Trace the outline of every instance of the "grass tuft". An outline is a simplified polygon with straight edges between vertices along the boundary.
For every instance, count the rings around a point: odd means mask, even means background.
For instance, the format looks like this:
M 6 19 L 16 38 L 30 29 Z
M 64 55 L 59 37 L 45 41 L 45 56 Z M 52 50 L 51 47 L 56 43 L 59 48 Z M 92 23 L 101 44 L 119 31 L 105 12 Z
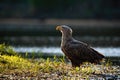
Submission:
M 13 49 L 11 46 L 7 46 L 4 44 L 0 44 L 0 55 L 9 55 L 9 56 L 13 55 L 17 55 L 17 54 Z

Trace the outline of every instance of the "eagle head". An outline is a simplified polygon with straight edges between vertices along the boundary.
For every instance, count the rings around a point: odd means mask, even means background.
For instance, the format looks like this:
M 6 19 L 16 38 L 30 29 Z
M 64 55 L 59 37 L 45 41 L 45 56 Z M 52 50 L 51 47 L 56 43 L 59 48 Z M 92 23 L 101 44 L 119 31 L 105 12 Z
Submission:
M 67 33 L 72 34 L 72 29 L 69 27 L 65 25 L 59 25 L 61 26 L 57 26 L 56 29 L 57 30 L 61 31 L 63 33 Z

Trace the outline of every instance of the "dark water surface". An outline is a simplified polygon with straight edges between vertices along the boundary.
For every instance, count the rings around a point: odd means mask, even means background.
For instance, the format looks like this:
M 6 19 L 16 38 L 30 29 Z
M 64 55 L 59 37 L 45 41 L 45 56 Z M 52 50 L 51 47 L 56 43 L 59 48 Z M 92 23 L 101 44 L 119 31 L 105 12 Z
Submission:
M 14 50 L 21 53 L 29 52 L 30 53 L 34 52 L 37 53 L 46 53 L 50 54 L 63 55 L 60 49 L 61 37 L 59 36 L 60 37 L 54 36 L 18 36 L 20 37 L 16 36 L 8 36 L 4 37 L 0 40 L 2 40 L 8 44 L 12 46 L 13 46 Z M 75 36 L 75 39 L 82 41 L 90 45 L 98 51 L 102 53 L 106 56 L 120 56 L 120 37 L 117 37 L 113 36 L 115 37 L 111 36 L 113 37 L 107 36 L 98 36 L 100 37 L 92 36 Z
M 13 46 L 27 46 L 25 47 L 30 46 L 60 46 L 61 41 L 61 37 L 59 36 L 3 36 L 5 37 L 0 37 L 0 41 L 1 43 L 5 43 Z M 99 47 L 120 47 L 120 37 L 118 36 L 75 36 L 74 38 L 81 41 L 86 43 L 92 46 Z
M 61 33 L 60 32 L 55 30 L 56 25 L 49 25 L 31 24 L 7 24 L 1 23 L 0 26 L 0 43 L 5 43 L 9 45 L 13 46 L 13 47 L 17 52 L 21 52 L 23 53 L 27 52 L 31 53 L 34 52 L 39 53 L 37 52 L 48 53 L 53 53 L 57 54 L 62 53 L 60 50 L 61 37 Z M 79 40 L 88 44 L 95 48 L 97 50 L 101 52 L 106 56 L 120 56 L 120 28 L 118 25 L 112 26 L 77 26 L 78 25 L 70 27 L 73 29 L 73 35 L 75 39 Z

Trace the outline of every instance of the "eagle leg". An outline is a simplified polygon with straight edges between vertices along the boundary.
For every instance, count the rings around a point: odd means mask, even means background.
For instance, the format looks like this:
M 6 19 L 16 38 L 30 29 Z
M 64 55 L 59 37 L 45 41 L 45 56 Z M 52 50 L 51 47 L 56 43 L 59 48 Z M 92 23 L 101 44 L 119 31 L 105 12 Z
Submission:
M 79 66 L 83 63 L 82 62 L 72 61 L 71 59 L 72 67 L 81 67 Z

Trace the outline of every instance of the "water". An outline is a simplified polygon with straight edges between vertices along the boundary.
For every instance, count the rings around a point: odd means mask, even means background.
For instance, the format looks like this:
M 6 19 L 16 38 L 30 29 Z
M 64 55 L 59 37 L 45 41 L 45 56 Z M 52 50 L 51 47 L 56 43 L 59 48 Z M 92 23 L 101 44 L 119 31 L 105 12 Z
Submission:
M 35 53 L 42 53 L 46 54 L 47 52 L 47 54 L 56 55 L 64 55 L 60 48 L 61 47 L 56 47 L 50 46 L 52 47 L 47 47 L 43 46 L 45 47 L 13 47 L 13 49 L 17 52 L 22 53 L 26 53 L 26 52 L 30 53 L 34 52 Z M 119 56 L 120 58 L 120 47 L 94 47 L 94 49 L 106 56 L 111 56 L 118 57 Z
M 61 41 L 61 37 L 59 36 L 6 36 L 0 39 L 2 40 L 0 42 L 4 43 L 4 42 L 12 46 L 13 46 L 14 50 L 17 52 L 22 53 L 26 53 L 26 52 L 30 53 L 34 52 L 35 53 L 42 53 L 46 54 L 45 53 L 49 54 L 64 55 L 61 50 L 60 47 L 57 46 L 60 46 Z M 120 56 L 120 37 L 116 36 L 74 36 L 75 39 L 82 41 L 92 46 L 93 46 L 93 48 L 100 52 L 101 53 L 102 53 L 106 56 Z
M 58 46 L 60 46 L 61 40 L 61 34 L 60 32 L 55 30 L 56 25 L 34 25 L 14 24 L 0 24 L 0 32 L 1 34 L 0 39 L 0 43 L 5 43 L 9 45 L 13 46 L 14 50 L 21 53 L 27 53 L 25 52 L 33 53 L 31 52 L 39 53 L 56 54 L 63 55 L 63 54 Z M 120 27 L 118 26 L 112 26 L 114 27 L 106 26 L 99 26 L 101 27 L 96 26 L 90 27 L 86 26 L 74 26 L 72 27 L 73 31 L 73 37 L 76 39 L 86 43 L 92 46 L 98 51 L 102 53 L 106 56 L 120 56 L 120 34 L 118 34 L 120 31 Z
M 5 37 L 0 37 L 0 41 L 1 43 L 5 43 L 13 46 L 27 46 L 25 47 L 30 46 L 60 46 L 61 40 L 61 36 L 3 36 Z M 112 47 L 110 46 L 115 47 L 120 47 L 120 37 L 118 36 L 74 36 L 75 39 L 79 40 L 88 44 L 92 46 L 99 47 Z

